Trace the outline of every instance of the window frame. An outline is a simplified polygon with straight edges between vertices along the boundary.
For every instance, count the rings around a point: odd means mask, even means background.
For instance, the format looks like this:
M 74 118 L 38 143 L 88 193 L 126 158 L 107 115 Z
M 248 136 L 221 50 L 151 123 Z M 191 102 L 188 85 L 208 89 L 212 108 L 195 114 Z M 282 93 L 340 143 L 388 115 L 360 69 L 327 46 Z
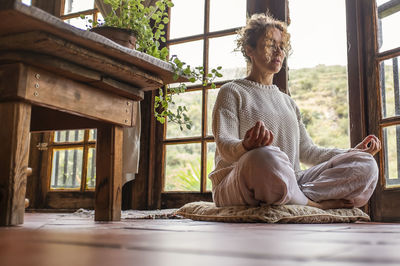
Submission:
M 95 190 L 95 185 L 92 189 L 87 187 L 87 174 L 89 155 L 89 148 L 96 148 L 96 140 L 89 140 L 89 133 L 90 129 L 84 129 L 84 136 L 82 141 L 72 142 L 56 142 L 55 139 L 56 131 L 52 131 L 50 134 L 50 140 L 47 146 L 49 150 L 48 156 L 49 156 L 48 160 L 49 164 L 47 171 L 48 180 L 48 184 L 47 188 L 50 193 L 57 192 L 85 192 L 89 191 L 94 192 Z M 82 166 L 81 183 L 79 188 L 59 188 L 55 189 L 51 187 L 51 178 L 52 174 L 54 150 L 68 150 L 73 148 L 82 148 Z M 79 129 L 75 130 L 64 130 L 69 132 L 74 131 L 79 131 Z
M 385 51 L 379 53 L 378 44 L 378 10 L 375 0 L 346 0 L 347 24 L 348 48 L 348 62 L 350 117 L 350 125 L 351 141 L 353 146 L 360 142 L 363 138 L 370 134 L 374 134 L 378 136 L 384 147 L 383 138 L 383 128 L 392 125 L 400 125 L 400 117 L 382 118 L 381 92 L 379 74 L 380 76 L 379 66 L 382 61 L 395 57 L 400 56 L 400 47 Z M 374 221 L 400 221 L 400 214 L 396 211 L 400 206 L 400 187 L 387 188 L 385 180 L 385 149 L 374 156 L 378 164 L 380 174 L 376 189 L 366 209 Z

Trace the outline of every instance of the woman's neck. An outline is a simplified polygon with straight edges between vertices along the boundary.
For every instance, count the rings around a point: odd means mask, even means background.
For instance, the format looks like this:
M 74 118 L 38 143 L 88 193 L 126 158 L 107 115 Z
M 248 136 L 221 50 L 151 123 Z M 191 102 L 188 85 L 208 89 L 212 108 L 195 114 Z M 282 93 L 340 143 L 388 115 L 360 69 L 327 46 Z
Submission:
M 247 78 L 246 79 L 257 82 L 258 83 L 266 85 L 272 85 L 273 79 L 274 74 L 266 73 L 262 73 L 254 71 L 251 71 Z

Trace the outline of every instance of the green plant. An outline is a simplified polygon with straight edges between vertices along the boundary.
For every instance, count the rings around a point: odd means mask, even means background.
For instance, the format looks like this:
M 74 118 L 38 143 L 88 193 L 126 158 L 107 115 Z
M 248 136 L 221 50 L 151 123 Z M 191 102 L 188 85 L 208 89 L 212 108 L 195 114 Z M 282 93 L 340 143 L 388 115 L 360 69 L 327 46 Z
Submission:
M 159 89 L 159 96 L 155 97 L 154 111 L 156 119 L 161 123 L 164 123 L 167 118 L 169 122 L 177 123 L 182 131 L 184 127 L 191 130 L 192 123 L 190 119 L 186 114 L 187 110 L 187 106 L 177 106 L 177 107 L 174 113 L 169 106 L 176 104 L 173 100 L 173 95 L 178 95 L 181 93 L 186 91 L 187 87 L 185 83 L 181 83 L 176 87 L 171 87 L 167 86 L 163 89 Z M 223 68 L 220 66 L 216 69 L 212 69 L 210 73 L 206 74 L 203 67 L 200 66 L 193 68 L 180 60 L 176 55 L 172 55 L 169 61 L 173 67 L 174 71 L 174 80 L 178 79 L 180 75 L 187 77 L 190 82 L 202 81 L 202 86 L 209 86 L 213 89 L 216 88 L 214 81 L 217 77 L 222 77 L 222 75 L 219 71 Z
M 198 161 L 193 161 L 187 162 L 184 168 L 177 169 L 177 171 L 173 173 L 175 178 L 173 183 L 167 184 L 168 190 L 185 191 L 198 191 L 200 188 L 201 177 L 200 166 L 200 160 L 196 160 Z M 207 160 L 207 176 L 214 168 L 214 164 L 213 160 Z M 207 182 L 207 190 L 212 190 L 211 182 Z
M 213 82 L 216 77 L 223 77 L 219 71 L 221 67 L 211 70 L 210 73 L 206 74 L 203 67 L 197 67 L 193 68 L 183 62 L 175 55 L 168 58 L 169 52 L 166 47 L 161 47 L 161 43 L 166 41 L 164 27 L 169 23 L 168 8 L 174 7 L 171 0 L 159 0 L 152 6 L 147 7 L 143 5 L 144 0 L 103 0 L 105 4 L 110 5 L 111 11 L 104 19 L 103 23 L 96 22 L 89 19 L 88 22 L 94 26 L 107 26 L 128 29 L 133 31 L 137 38 L 136 42 L 137 50 L 171 63 L 174 71 L 173 78 L 176 82 L 180 76 L 186 77 L 189 81 L 193 83 L 199 80 L 203 82 L 203 86 L 210 86 L 215 89 L 215 85 Z M 176 87 L 171 87 L 167 86 L 159 89 L 159 95 L 155 97 L 154 112 L 156 119 L 161 123 L 170 122 L 177 123 L 182 131 L 184 127 L 190 130 L 192 123 L 187 114 L 187 106 L 177 106 L 175 111 L 170 109 L 174 106 L 173 96 L 184 92 L 187 88 L 185 83 L 181 83 Z M 86 19 L 84 15 L 82 18 Z
M 143 4 L 143 0 L 104 0 L 104 3 L 111 6 L 112 10 L 104 19 L 104 25 L 133 30 L 137 38 L 137 50 L 138 50 L 163 60 L 167 60 L 168 52 L 167 48 L 160 48 L 160 41 L 165 43 L 165 25 L 169 23 L 168 12 L 168 8 L 173 7 L 173 3 L 169 0 L 160 0 L 156 2 L 154 6 L 145 7 Z

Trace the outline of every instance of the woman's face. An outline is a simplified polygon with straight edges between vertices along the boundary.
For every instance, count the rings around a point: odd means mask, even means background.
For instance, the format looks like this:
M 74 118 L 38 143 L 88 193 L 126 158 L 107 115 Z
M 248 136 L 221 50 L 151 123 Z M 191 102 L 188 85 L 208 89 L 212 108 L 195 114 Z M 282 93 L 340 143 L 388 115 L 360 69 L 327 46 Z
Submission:
M 266 31 L 266 34 L 258 39 L 256 48 L 248 47 L 246 51 L 247 55 L 250 57 L 253 70 L 257 70 L 263 73 L 268 74 L 275 74 L 279 72 L 282 66 L 283 61 L 285 57 L 285 53 L 283 49 L 282 34 L 280 30 L 276 28 L 271 28 Z

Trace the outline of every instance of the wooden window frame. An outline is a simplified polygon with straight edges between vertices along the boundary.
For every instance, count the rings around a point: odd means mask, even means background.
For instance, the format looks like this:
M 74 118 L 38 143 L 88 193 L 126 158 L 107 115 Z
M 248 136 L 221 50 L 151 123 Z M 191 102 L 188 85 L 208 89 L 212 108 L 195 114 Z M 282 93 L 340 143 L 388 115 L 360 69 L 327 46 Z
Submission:
M 351 142 L 353 146 L 360 142 L 363 138 L 370 134 L 374 134 L 379 137 L 383 144 L 383 133 L 382 129 L 387 126 L 400 124 L 400 117 L 382 118 L 382 113 L 381 94 L 379 74 L 379 64 L 384 60 L 400 56 L 400 47 L 382 52 L 378 51 L 378 33 L 377 28 L 378 12 L 375 0 L 346 0 L 347 24 L 348 48 L 349 103 L 350 105 L 350 124 Z M 384 155 L 385 151 L 381 151 L 375 157 L 379 167 L 379 178 L 376 189 L 367 208 L 373 221 L 400 221 L 400 215 L 397 211 L 400 207 L 400 187 L 390 188 L 386 187 L 385 176 L 385 166 Z
M 89 140 L 89 133 L 90 129 L 81 129 L 85 131 L 84 132 L 83 140 L 74 142 L 56 142 L 55 137 L 56 131 L 50 132 L 50 140 L 48 146 L 49 152 L 48 156 L 47 179 L 47 188 L 48 192 L 52 193 L 59 192 L 82 192 L 95 191 L 95 187 L 89 189 L 86 184 L 87 182 L 87 176 L 89 149 L 92 148 L 96 148 L 96 140 Z M 82 156 L 82 168 L 81 183 L 79 188 L 61 188 L 57 189 L 51 188 L 51 178 L 53 165 L 52 165 L 54 153 L 54 150 L 68 150 L 74 148 L 82 148 L 83 151 Z M 81 131 L 79 130 L 64 130 L 69 132 L 74 131 Z

